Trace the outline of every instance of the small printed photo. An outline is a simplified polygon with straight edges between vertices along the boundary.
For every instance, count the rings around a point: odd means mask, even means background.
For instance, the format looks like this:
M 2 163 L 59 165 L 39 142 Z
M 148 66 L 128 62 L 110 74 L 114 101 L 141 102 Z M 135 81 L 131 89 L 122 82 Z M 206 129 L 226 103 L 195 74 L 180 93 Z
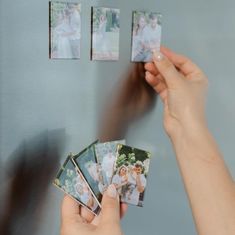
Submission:
M 97 161 L 100 167 L 100 169 L 102 184 L 104 185 L 105 189 L 111 184 L 111 180 L 113 175 L 114 168 L 114 164 L 116 160 L 116 155 L 117 145 L 120 144 L 125 144 L 125 140 L 121 140 L 119 141 L 115 141 L 103 143 L 99 143 L 95 145 L 95 149 Z
M 120 20 L 120 10 L 118 9 L 98 7 L 92 7 L 92 43 L 91 60 L 97 60 L 114 61 L 119 59 L 119 42 Z
M 73 156 L 72 159 L 78 170 L 81 173 L 88 184 L 93 194 L 96 198 L 99 204 L 99 206 L 102 199 L 102 195 L 104 191 L 104 186 L 102 183 L 99 164 L 98 165 L 95 153 L 95 144 L 98 142 L 94 142 L 96 143 L 93 143 L 81 152 L 78 154 Z
M 147 177 L 149 170 L 150 157 L 150 153 L 146 151 L 134 148 L 124 145 L 118 144 L 117 151 L 117 157 L 115 165 L 115 169 L 114 174 L 112 178 L 112 183 L 116 186 L 117 190 L 120 195 L 121 201 L 130 204 L 142 207 L 143 206 L 144 196 L 145 191 L 147 182 Z
M 162 15 L 159 13 L 138 11 L 134 11 L 133 14 L 133 21 L 132 26 L 133 24 L 132 33 L 132 56 L 131 61 L 134 62 L 147 62 L 152 61 L 152 51 L 155 50 L 160 51 L 161 39 L 161 23 Z
M 67 194 L 71 196 L 74 199 L 93 213 L 97 215 L 100 211 L 100 207 L 95 199 L 92 194 L 87 184 L 83 179 L 81 175 L 77 172 L 74 165 L 69 156 L 59 171 L 53 183 Z
M 81 30 L 81 4 L 77 3 L 57 2 L 50 2 L 49 5 L 50 22 L 49 23 L 50 34 L 49 47 L 49 58 L 54 59 L 80 59 L 80 52 Z

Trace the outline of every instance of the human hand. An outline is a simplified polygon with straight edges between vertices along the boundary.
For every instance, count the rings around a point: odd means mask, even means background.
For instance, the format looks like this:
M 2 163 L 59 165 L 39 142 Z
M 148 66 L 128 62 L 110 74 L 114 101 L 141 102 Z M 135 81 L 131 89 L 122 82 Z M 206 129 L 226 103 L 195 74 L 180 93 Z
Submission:
M 198 129 L 202 126 L 206 125 L 204 108 L 205 104 L 205 95 L 208 82 L 206 77 L 199 67 L 192 62 L 187 58 L 172 51 L 164 47 L 161 47 L 161 53 L 155 51 L 153 54 L 153 63 L 145 63 L 146 75 L 146 80 L 160 96 L 164 104 L 164 124 L 166 131 L 171 138 L 180 138 L 181 136 Z
M 136 179 L 138 175 L 137 172 L 133 171 L 132 176 L 135 180 Z
M 84 208 L 82 207 L 75 201 L 68 196 L 65 196 L 62 205 L 62 214 L 61 235 L 110 235 L 110 231 L 114 235 L 123 235 L 120 225 L 120 216 L 122 217 L 125 213 L 127 209 L 127 204 L 121 204 L 121 210 L 120 207 L 119 198 L 118 194 L 114 185 L 110 185 L 105 193 L 103 197 L 102 204 L 102 210 L 99 216 L 95 217 Z

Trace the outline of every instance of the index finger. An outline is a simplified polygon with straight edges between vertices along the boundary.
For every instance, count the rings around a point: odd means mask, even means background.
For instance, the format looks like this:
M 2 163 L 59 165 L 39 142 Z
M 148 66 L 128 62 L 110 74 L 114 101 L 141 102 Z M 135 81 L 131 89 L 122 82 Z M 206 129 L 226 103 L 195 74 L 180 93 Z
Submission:
M 66 195 L 63 200 L 62 202 L 61 211 L 62 220 L 66 219 L 67 218 L 69 219 L 75 217 L 80 218 L 82 222 L 82 219 L 79 214 L 80 207 L 79 203 L 77 203 L 74 199 L 73 200 L 70 196 Z
M 145 63 L 145 70 L 149 71 L 149 72 L 155 76 L 156 76 L 160 73 L 159 72 L 157 68 L 154 64 L 153 62 L 149 62 Z
M 89 223 L 93 220 L 95 216 L 92 212 L 88 211 L 88 209 L 82 206 L 80 209 L 80 213 L 81 217 L 87 221 Z
M 167 56 L 170 61 L 186 76 L 191 76 L 189 75 L 195 74 L 202 73 L 202 72 L 199 67 L 195 64 L 188 58 L 182 55 L 174 53 L 173 51 L 163 46 L 161 48 L 161 52 L 166 56 Z

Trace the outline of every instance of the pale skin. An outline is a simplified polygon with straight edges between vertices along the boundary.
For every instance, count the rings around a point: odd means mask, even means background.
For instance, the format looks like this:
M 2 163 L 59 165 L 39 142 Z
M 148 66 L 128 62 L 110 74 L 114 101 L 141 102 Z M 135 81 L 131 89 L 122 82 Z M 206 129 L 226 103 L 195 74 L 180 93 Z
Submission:
M 116 188 L 117 189 L 118 189 L 127 184 L 128 183 L 128 179 L 127 172 L 126 168 L 122 167 L 120 170 L 120 171 L 119 175 L 125 179 L 123 183 L 119 184 L 115 184 L 114 182 L 114 184 Z
M 235 235 L 235 184 L 226 166 L 218 147 L 207 126 L 205 115 L 205 100 L 208 81 L 205 75 L 200 68 L 184 56 L 177 54 L 162 46 L 161 53 L 154 51 L 153 62 L 145 64 L 146 74 L 146 80 L 161 98 L 164 106 L 164 126 L 166 131 L 170 138 L 175 151 L 178 164 L 189 200 L 198 235 Z M 117 198 L 110 198 L 105 196 L 103 202 L 105 206 L 100 216 L 93 219 L 92 217 L 88 218 L 88 214 L 83 209 L 79 211 L 76 204 L 69 198 L 65 198 L 62 208 L 62 224 L 61 235 L 75 235 L 110 234 L 109 228 L 112 227 L 112 234 L 117 235 L 123 235 L 119 223 L 119 203 Z M 87 218 L 91 223 L 84 223 L 82 218 Z M 126 211 L 126 205 L 123 206 L 122 212 Z M 103 214 L 106 219 L 101 220 Z M 114 186 L 112 190 L 116 190 Z
M 110 185 L 104 194 L 102 202 L 102 210 L 99 216 L 95 216 L 84 208 L 79 205 L 76 201 L 72 199 L 68 196 L 65 196 L 62 204 L 61 217 L 61 235 L 111 235 L 109 234 L 116 235 L 123 235 L 120 225 L 120 219 L 125 213 L 127 209 L 127 205 L 123 204 L 120 205 L 119 196 L 114 185 Z
M 155 90 L 160 96 L 164 104 L 164 126 L 172 142 L 176 155 L 181 174 L 183 179 L 190 203 L 197 230 L 199 235 L 231 235 L 235 234 L 235 187 L 234 182 L 225 164 L 222 156 L 214 139 L 208 130 L 204 111 L 205 105 L 205 97 L 208 81 L 203 72 L 192 62 L 187 58 L 181 55 L 176 54 L 167 48 L 161 47 L 162 54 L 155 53 L 154 58 L 154 63 L 149 63 L 145 65 L 146 71 L 146 80 Z

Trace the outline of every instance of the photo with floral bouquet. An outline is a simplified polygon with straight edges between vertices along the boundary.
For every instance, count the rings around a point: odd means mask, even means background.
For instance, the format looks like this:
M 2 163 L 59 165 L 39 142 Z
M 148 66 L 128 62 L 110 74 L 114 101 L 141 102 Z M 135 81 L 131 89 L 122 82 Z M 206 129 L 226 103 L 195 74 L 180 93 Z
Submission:
M 117 190 L 121 197 L 121 201 L 126 203 L 142 207 L 144 199 L 144 195 L 147 183 L 147 176 L 149 171 L 149 167 L 151 155 L 149 152 L 128 146 L 120 144 L 118 144 L 117 149 L 115 167 L 114 174 L 112 178 L 112 183 L 116 186 Z

